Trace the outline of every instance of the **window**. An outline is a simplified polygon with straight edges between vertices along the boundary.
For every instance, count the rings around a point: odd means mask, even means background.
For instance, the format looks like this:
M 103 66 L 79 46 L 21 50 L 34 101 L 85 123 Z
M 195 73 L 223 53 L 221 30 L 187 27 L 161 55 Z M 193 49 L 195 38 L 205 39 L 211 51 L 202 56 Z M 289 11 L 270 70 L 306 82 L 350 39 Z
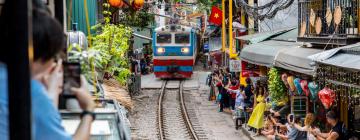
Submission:
M 157 40 L 156 38 L 157 42 L 158 43 L 171 43 L 172 42 L 171 39 L 171 34 L 157 34 Z
M 179 43 L 183 44 L 183 43 L 187 44 L 190 43 L 190 38 L 189 34 L 176 34 L 175 37 L 175 43 Z

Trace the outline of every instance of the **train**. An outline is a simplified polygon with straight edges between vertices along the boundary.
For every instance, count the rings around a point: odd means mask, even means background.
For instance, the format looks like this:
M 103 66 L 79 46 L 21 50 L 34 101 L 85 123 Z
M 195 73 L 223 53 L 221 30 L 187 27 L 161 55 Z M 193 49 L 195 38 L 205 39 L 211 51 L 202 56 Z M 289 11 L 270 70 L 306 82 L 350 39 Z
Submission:
M 163 26 L 157 27 L 154 31 L 152 36 L 153 40 L 152 42 L 153 54 L 153 68 L 154 74 L 156 78 L 165 79 L 171 79 L 175 78 L 178 79 L 182 79 L 191 78 L 193 72 L 198 50 L 199 44 L 200 43 L 199 30 L 192 27 L 176 24 L 169 24 Z

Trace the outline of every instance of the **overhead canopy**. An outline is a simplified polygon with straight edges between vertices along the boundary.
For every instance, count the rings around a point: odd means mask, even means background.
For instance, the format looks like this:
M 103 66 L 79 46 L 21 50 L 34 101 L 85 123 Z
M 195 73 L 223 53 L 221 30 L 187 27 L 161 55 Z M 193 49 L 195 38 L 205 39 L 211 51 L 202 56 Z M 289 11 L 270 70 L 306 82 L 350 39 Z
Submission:
M 311 59 L 317 62 L 317 63 L 321 63 L 349 69 L 358 70 L 360 70 L 360 47 L 360 43 L 342 47 L 329 50 L 310 56 L 309 59 Z
M 294 29 L 292 29 L 275 37 L 271 39 L 273 40 L 284 41 L 288 41 L 295 42 L 297 41 L 298 33 L 298 29 L 296 28 Z
M 333 65 L 339 67 L 351 69 L 358 70 L 360 70 L 360 55 L 351 54 L 343 53 L 338 53 L 330 58 L 321 62 L 322 63 L 330 65 Z
M 266 32 L 259 33 L 248 35 L 238 37 L 234 37 L 237 39 L 247 41 L 250 43 L 248 44 L 253 44 L 261 42 L 271 38 L 272 37 L 289 31 L 295 28 L 286 28 L 288 29 L 283 29 L 277 30 Z
M 147 37 L 139 34 L 133 33 L 132 34 L 136 37 L 138 37 L 143 39 L 152 41 L 152 38 L 151 37 Z
M 289 70 L 305 74 L 309 75 L 313 75 L 315 71 L 314 65 L 313 67 L 311 64 L 312 60 L 309 58 L 307 57 L 313 55 L 322 51 L 321 49 L 305 48 L 297 47 L 293 47 L 295 48 L 292 48 L 280 51 L 275 59 L 275 66 L 283 68 Z
M 270 41 L 266 41 L 250 45 L 247 46 L 242 49 L 240 56 L 241 60 L 251 63 L 263 66 L 272 67 L 274 63 L 275 58 L 280 51 L 285 49 L 294 48 L 299 46 L 301 45 L 295 42 L 278 41 L 272 40 L 268 40 Z

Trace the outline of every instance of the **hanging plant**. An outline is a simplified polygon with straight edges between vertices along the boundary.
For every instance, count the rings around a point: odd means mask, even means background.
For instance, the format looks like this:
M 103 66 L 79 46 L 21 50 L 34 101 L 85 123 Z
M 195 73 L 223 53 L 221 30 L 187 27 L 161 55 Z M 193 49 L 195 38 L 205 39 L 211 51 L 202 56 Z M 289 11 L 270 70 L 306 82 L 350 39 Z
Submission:
M 277 103 L 282 101 L 286 95 L 286 87 L 281 78 L 279 70 L 276 68 L 271 68 L 269 72 L 269 77 L 268 82 L 269 86 L 268 84 L 271 100 L 272 98 L 273 103 L 277 104 Z

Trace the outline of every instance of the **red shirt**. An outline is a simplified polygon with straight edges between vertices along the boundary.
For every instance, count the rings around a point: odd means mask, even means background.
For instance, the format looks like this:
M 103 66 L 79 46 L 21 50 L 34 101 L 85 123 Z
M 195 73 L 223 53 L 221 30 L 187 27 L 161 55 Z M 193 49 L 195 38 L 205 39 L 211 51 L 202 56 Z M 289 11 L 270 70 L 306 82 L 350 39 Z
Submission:
M 236 93 L 232 92 L 230 92 L 231 96 L 231 98 L 236 99 Z M 236 86 L 230 86 L 229 88 L 232 90 L 236 90 L 240 87 Z

